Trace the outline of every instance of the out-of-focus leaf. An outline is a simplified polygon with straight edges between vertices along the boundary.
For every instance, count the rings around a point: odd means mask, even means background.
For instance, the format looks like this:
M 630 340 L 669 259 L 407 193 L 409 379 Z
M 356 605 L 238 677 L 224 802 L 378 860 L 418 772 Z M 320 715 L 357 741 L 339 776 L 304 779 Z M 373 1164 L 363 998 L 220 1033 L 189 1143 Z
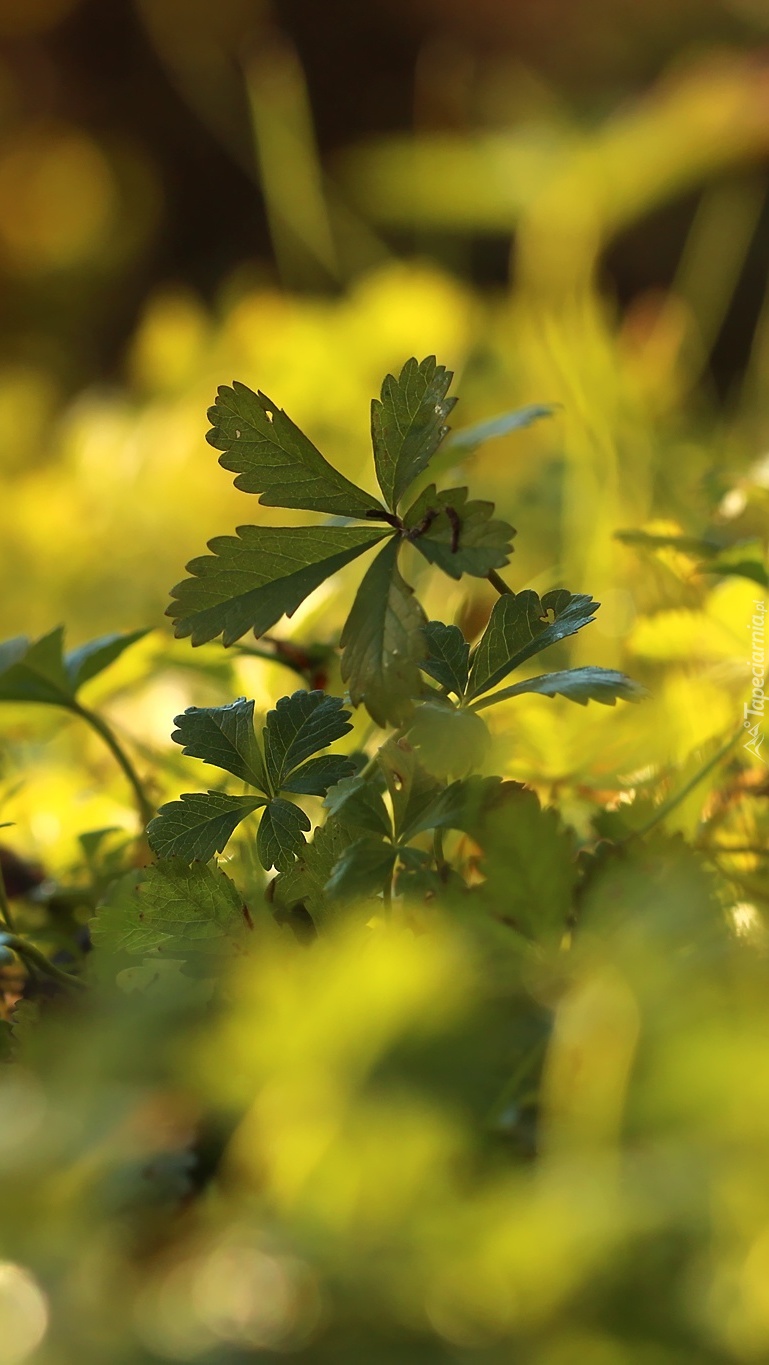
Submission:
M 370 778 L 354 776 L 345 779 L 336 786 L 324 803 L 329 813 L 341 826 L 360 832 L 365 831 L 381 835 L 392 836 L 391 820 L 382 796 Z
M 419 694 L 420 686 L 419 666 L 425 654 L 423 631 L 425 620 L 424 614 L 410 587 L 404 581 L 397 568 L 398 541 L 391 541 L 377 556 L 362 581 L 342 633 L 342 677 L 348 685 L 354 705 L 363 702 L 377 725 L 400 724 L 410 712 L 413 698 Z
M 456 829 L 475 836 L 486 815 L 521 789 L 518 783 L 504 782 L 498 777 L 473 776 L 455 781 L 449 786 L 437 790 L 430 801 L 423 804 L 420 810 L 413 809 L 413 813 L 401 832 L 402 839 L 411 839 L 420 833 L 436 829 Z
M 285 615 L 291 616 L 304 599 L 323 581 L 391 532 L 375 528 L 332 526 L 270 528 L 242 526 L 235 536 L 219 536 L 208 542 L 213 555 L 195 558 L 186 566 L 191 575 L 171 590 L 174 600 L 165 611 L 174 621 L 177 637 L 191 637 L 193 645 L 202 644 L 221 635 L 225 645 L 232 644 L 251 629 L 259 637 Z
M 160 859 L 176 858 L 206 863 L 217 853 L 222 852 L 237 825 L 250 814 L 266 804 L 264 797 L 230 795 L 220 792 L 211 791 L 207 793 L 185 793 L 177 800 L 163 805 L 156 816 L 149 824 L 147 833 L 151 848 Z
M 424 636 L 428 653 L 421 665 L 422 670 L 441 684 L 441 686 L 461 697 L 466 687 L 469 669 L 469 645 L 459 628 L 454 625 L 446 625 L 439 621 L 429 621 L 424 628 Z
M 301 690 L 279 700 L 275 708 L 268 713 L 264 730 L 264 744 L 267 773 L 275 793 L 288 788 L 286 784 L 290 775 L 310 757 L 350 732 L 349 711 L 343 709 L 343 701 L 318 690 L 308 692 Z M 305 791 L 304 787 L 295 787 L 295 791 Z
M 305 845 L 304 833 L 311 829 L 311 820 L 301 808 L 281 798 L 274 798 L 266 806 L 262 816 L 257 837 L 257 853 L 262 866 L 268 871 L 274 867 L 279 871 L 285 871 L 291 866 L 297 854 Z
M 77 691 L 83 684 L 99 674 L 114 662 L 129 648 L 149 633 L 148 629 L 139 629 L 134 631 L 120 634 L 112 634 L 89 642 L 66 654 L 65 665 L 73 690 Z
M 413 357 L 406 362 L 397 378 L 388 374 L 382 384 L 380 399 L 371 400 L 371 430 L 377 477 L 388 506 L 393 512 L 413 481 L 426 467 L 448 430 L 444 422 L 457 400 L 446 396 L 453 377 L 453 373 L 438 364 L 434 355 L 419 362 Z
M 250 921 L 237 888 L 221 869 L 198 863 L 188 866 L 182 859 L 169 859 L 124 877 L 114 884 L 90 925 L 92 939 L 96 947 L 117 955 L 124 953 L 134 956 L 162 953 L 166 957 L 185 961 L 192 955 L 230 956 L 241 952 L 250 931 Z
M 397 741 L 390 739 L 378 751 L 377 760 L 386 780 L 393 808 L 395 835 L 398 840 L 403 838 L 414 822 L 441 790 L 440 782 L 421 765 L 412 745 L 404 740 Z
M 200 759 L 230 773 L 268 795 L 271 791 L 262 754 L 254 730 L 253 718 L 254 702 L 242 697 L 226 705 L 205 708 L 191 707 L 173 720 L 176 727 L 171 737 L 177 744 L 183 745 L 182 754 Z
M 397 855 L 396 849 L 389 843 L 371 836 L 364 836 L 347 847 L 335 865 L 325 889 L 328 899 L 338 898 L 343 901 L 357 896 L 364 897 L 379 892 L 392 875 Z
M 0 701 L 36 702 L 67 707 L 72 706 L 80 686 L 103 671 L 129 647 L 148 633 L 145 629 L 107 636 L 87 643 L 68 653 L 64 653 L 64 628 L 58 627 L 33 643 L 25 637 L 17 637 L 0 644 Z
M 467 501 L 468 488 L 456 488 L 437 492 L 434 483 L 421 493 L 404 518 L 415 548 L 431 563 L 435 564 L 451 577 L 458 579 L 463 573 L 484 578 L 493 570 L 505 566 L 509 561 L 515 529 L 505 521 L 493 518 L 494 504 L 486 501 Z
M 539 420 L 553 416 L 557 409 L 555 405 L 541 404 L 531 404 L 461 429 L 450 434 L 445 443 L 445 448 L 463 456 L 472 452 L 489 440 L 504 436 L 514 431 L 526 428 Z
M 542 942 L 558 942 L 570 922 L 576 874 L 574 834 L 562 826 L 558 813 L 552 809 L 542 809 L 535 793 L 520 788 L 509 791 L 505 800 L 485 817 L 479 837 L 483 851 L 483 870 L 487 876 L 482 891 L 484 900 L 492 914 L 526 936 Z
M 293 864 L 276 879 L 274 896 L 277 903 L 290 908 L 301 902 L 311 916 L 316 928 L 321 929 L 338 917 L 333 899 L 326 893 L 326 886 L 333 870 L 347 848 L 360 836 L 333 818 L 329 818 L 324 826 L 317 828 L 311 842 L 306 844 Z
M 370 511 L 382 508 L 377 499 L 352 483 L 327 462 L 313 444 L 280 408 L 261 392 L 256 393 L 236 380 L 232 387 L 220 386 L 215 403 L 207 412 L 213 428 L 207 434 L 208 442 L 223 453 L 218 461 L 225 469 L 238 473 L 234 486 L 248 493 L 261 493 L 260 502 L 265 505 L 325 512 L 333 515 L 365 518 Z
M 495 603 L 488 625 L 474 653 L 471 667 L 469 696 L 475 697 L 493 687 L 509 673 L 532 656 L 590 623 L 600 604 L 586 595 L 573 595 L 565 590 L 559 589 L 547 593 L 541 598 L 533 591 L 504 594 Z
M 444 778 L 462 776 L 481 766 L 489 748 L 490 736 L 486 726 L 479 716 L 468 710 L 426 701 L 417 708 L 408 735 L 425 767 L 435 776 Z
M 550 697 L 561 695 L 583 706 L 592 700 L 611 706 L 616 704 L 617 699 L 639 702 L 648 696 L 647 689 L 620 671 L 593 666 L 585 666 L 580 668 L 558 671 L 526 680 L 484 698 L 472 708 L 477 711 L 525 693 L 536 693 Z

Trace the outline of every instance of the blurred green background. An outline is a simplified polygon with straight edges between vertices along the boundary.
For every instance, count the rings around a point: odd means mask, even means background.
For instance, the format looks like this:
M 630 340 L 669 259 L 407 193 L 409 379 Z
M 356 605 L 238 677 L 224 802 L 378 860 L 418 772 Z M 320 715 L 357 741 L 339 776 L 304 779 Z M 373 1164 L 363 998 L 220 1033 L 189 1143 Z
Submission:
M 440 469 L 490 499 L 518 530 L 510 584 L 593 593 L 603 604 L 593 629 L 564 646 L 558 662 L 618 665 L 651 688 L 647 704 L 609 708 L 524 696 L 494 721 L 493 770 L 530 782 L 587 844 L 654 793 L 682 788 L 740 723 L 749 682 L 750 624 L 765 593 L 769 497 L 769 3 L 754 0 L 275 0 L 0 0 L 0 638 L 66 624 L 70 644 L 123 627 L 154 629 L 88 692 L 131 746 L 157 800 L 179 794 L 183 766 L 168 739 L 176 712 L 249 694 L 263 712 L 297 682 L 279 665 L 172 642 L 162 612 L 186 560 L 238 523 L 282 517 L 232 489 L 204 438 L 215 385 L 237 379 L 266 391 L 350 477 L 369 484 L 368 404 L 386 371 L 432 351 L 457 371 L 455 428 L 531 402 L 557 404 L 553 417 Z M 355 926 L 308 954 L 261 917 L 254 953 L 211 1005 L 173 969 L 153 992 L 140 967 L 71 1020 L 16 1024 L 21 1061 L 0 1086 L 0 1365 L 109 1365 L 299 1359 L 323 1365 L 739 1365 L 769 1356 L 766 763 L 738 747 L 634 853 L 596 864 L 580 908 L 582 929 L 573 952 L 516 946 L 497 926 L 448 917 L 422 936 Z M 0 718 L 0 820 L 4 838 L 64 880 L 84 875 L 79 835 L 106 827 L 132 831 L 135 818 L 115 764 L 72 722 L 6 705 Z M 426 608 L 476 635 L 494 596 L 485 584 L 439 585 L 411 566 Z M 284 638 L 333 642 L 350 600 L 344 573 L 280 628 Z M 708 537 L 753 574 L 707 574 L 696 552 L 627 544 L 617 531 Z M 678 836 L 700 837 L 704 820 L 718 850 L 695 855 Z

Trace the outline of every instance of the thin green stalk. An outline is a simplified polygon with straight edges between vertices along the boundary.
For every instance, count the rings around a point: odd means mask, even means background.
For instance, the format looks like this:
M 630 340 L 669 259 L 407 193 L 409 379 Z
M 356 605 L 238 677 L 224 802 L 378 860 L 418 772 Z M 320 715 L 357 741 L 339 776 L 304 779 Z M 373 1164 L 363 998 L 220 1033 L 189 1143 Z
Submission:
M 628 833 L 619 843 L 624 844 L 635 838 L 642 838 L 665 819 L 672 811 L 676 809 L 719 763 L 726 757 L 743 734 L 744 728 L 741 724 L 738 729 L 718 751 L 703 765 L 685 785 L 657 810 L 653 816 L 641 827 Z
M 109 725 L 101 716 L 76 702 L 72 708 L 102 739 L 109 749 L 125 776 L 133 792 L 142 828 L 143 830 L 155 814 L 154 806 L 147 796 L 143 785 L 132 762 Z
M 5 934 L 0 937 L 1 945 L 10 949 L 25 961 L 30 968 L 36 968 L 67 987 L 82 991 L 86 989 L 85 983 L 79 978 L 65 971 L 54 964 L 39 950 L 26 941 L 13 934 Z
M 16 932 L 13 914 L 10 908 L 9 901 L 1 867 L 0 870 L 0 917 L 12 935 Z
M 500 595 L 513 594 L 513 589 L 509 587 L 501 577 L 495 570 L 490 570 L 487 576 L 487 578 L 490 583 Z
M 437 873 L 441 881 L 446 881 L 450 870 L 445 854 L 443 840 L 443 830 L 436 828 L 433 833 L 433 854 Z
M 392 877 L 388 877 L 385 882 L 383 888 L 383 907 L 385 918 L 390 919 L 392 915 Z

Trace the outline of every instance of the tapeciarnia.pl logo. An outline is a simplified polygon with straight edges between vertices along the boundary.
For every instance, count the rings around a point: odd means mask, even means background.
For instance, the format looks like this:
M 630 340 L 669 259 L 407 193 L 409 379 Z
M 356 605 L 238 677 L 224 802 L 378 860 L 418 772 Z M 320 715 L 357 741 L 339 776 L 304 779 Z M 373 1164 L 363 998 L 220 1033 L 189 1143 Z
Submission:
M 766 652 L 765 641 L 766 605 L 763 599 L 756 599 L 753 604 L 755 611 L 748 625 L 751 635 L 751 656 L 749 665 L 751 676 L 751 692 L 749 701 L 744 704 L 744 726 L 750 737 L 743 747 L 750 753 L 766 764 L 769 760 L 760 752 L 765 736 L 762 730 L 762 725 L 765 715 L 765 656 Z

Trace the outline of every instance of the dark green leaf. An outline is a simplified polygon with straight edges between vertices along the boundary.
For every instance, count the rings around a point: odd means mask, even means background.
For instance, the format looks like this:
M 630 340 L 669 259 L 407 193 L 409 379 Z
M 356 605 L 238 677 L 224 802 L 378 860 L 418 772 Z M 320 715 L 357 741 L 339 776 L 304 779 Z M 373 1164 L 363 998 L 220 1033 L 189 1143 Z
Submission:
M 585 595 L 572 595 L 564 590 L 555 590 L 547 593 L 540 599 L 535 592 L 527 590 L 516 595 L 512 593 L 501 596 L 495 604 L 487 627 L 474 653 L 471 669 L 469 695 L 474 697 L 494 686 L 508 674 L 532 656 L 590 623 L 600 604 Z
M 262 866 L 268 871 L 273 867 L 282 872 L 290 868 L 297 854 L 305 846 L 304 833 L 311 829 L 311 820 L 299 807 L 281 798 L 275 798 L 268 803 L 262 815 L 257 838 L 257 853 Z
M 253 720 L 254 702 L 243 698 L 222 706 L 206 708 L 191 707 L 174 719 L 176 728 L 171 737 L 176 743 L 182 745 L 184 754 L 197 758 L 230 773 L 265 793 L 271 794 L 262 754 L 254 730 Z
M 404 581 L 397 568 L 398 542 L 393 540 L 378 555 L 364 577 L 343 630 L 341 640 L 344 650 L 341 667 L 343 678 L 348 684 L 353 704 L 363 702 L 377 725 L 400 724 L 411 711 L 411 699 L 418 695 L 421 687 L 419 665 L 425 654 L 423 627 L 425 623 L 424 614 L 412 590 Z
M 198 862 L 189 867 L 181 859 L 172 859 L 127 875 L 114 884 L 90 925 L 92 938 L 96 947 L 114 954 L 125 953 L 135 956 L 159 953 L 165 956 L 185 960 L 192 955 L 232 955 L 242 951 L 249 932 L 249 918 L 244 912 L 243 901 L 232 881 L 219 869 Z
M 324 796 L 344 779 L 350 778 L 354 772 L 354 766 L 351 760 L 345 756 L 337 755 L 325 755 L 311 759 L 297 769 L 283 782 L 281 790 L 288 793 L 318 796 Z
M 426 488 L 406 514 L 405 523 L 409 529 L 412 542 L 423 556 L 453 578 L 459 579 L 463 573 L 485 578 L 491 570 L 501 568 L 509 562 L 515 529 L 506 522 L 492 518 L 495 504 L 485 501 L 467 501 L 468 488 L 455 488 L 438 493 L 434 484 Z
M 381 891 L 392 875 L 397 855 L 395 848 L 390 844 L 371 836 L 364 836 L 345 849 L 335 866 L 326 886 L 326 893 L 329 899 L 337 898 L 344 900 L 356 897 L 366 897 Z
M 220 386 L 214 406 L 207 413 L 213 429 L 206 434 L 208 442 L 223 453 L 218 462 L 227 470 L 239 473 L 234 485 L 246 493 L 261 493 L 260 502 L 265 505 L 325 512 L 341 516 L 362 517 L 381 506 L 376 499 L 352 483 L 328 463 L 312 443 L 280 408 L 261 392 L 255 393 L 237 380 L 232 387 Z
M 265 804 L 262 797 L 236 796 L 212 791 L 207 793 L 184 793 L 179 800 L 162 805 L 158 814 L 149 824 L 147 832 L 150 845 L 160 859 L 181 858 L 188 862 L 196 861 L 207 862 L 218 852 L 222 852 L 237 825 L 247 816 Z
M 301 690 L 279 700 L 275 709 L 268 713 L 263 734 L 267 770 L 275 792 L 285 789 L 288 776 L 308 758 L 342 737 L 352 729 L 349 720 L 350 712 L 344 709 L 342 700 L 318 690 L 308 692 Z
M 619 671 L 592 666 L 559 671 L 529 679 L 495 693 L 476 704 L 476 711 L 525 693 L 536 693 L 547 696 L 561 695 L 584 706 L 592 700 L 611 706 L 615 705 L 618 698 L 634 702 L 642 701 L 648 694 L 644 687 Z
M 392 833 L 391 820 L 382 796 L 371 777 L 352 776 L 339 783 L 329 795 L 324 804 L 329 813 L 340 825 L 353 830 L 369 832 L 390 837 Z
M 323 526 L 319 527 L 239 527 L 236 536 L 217 537 L 208 543 L 214 554 L 194 559 L 186 566 L 193 577 L 184 580 L 171 591 L 175 600 L 165 612 L 174 619 L 177 637 L 191 636 L 193 644 L 202 644 L 221 634 L 225 645 L 232 644 L 250 629 L 258 636 L 270 629 L 284 614 L 289 616 L 320 583 L 391 532 L 375 528 Z
M 380 400 L 372 399 L 371 428 L 377 477 L 388 506 L 394 511 L 403 495 L 414 480 L 426 467 L 448 430 L 445 421 L 457 399 L 446 397 L 453 376 L 431 356 L 419 363 L 414 357 L 407 361 L 397 378 L 388 374 L 382 384 Z
M 551 417 L 556 410 L 556 405 L 532 404 L 475 424 L 452 433 L 447 440 L 445 449 L 461 455 L 469 454 L 487 441 L 527 427 L 540 419 Z
M 461 698 L 467 683 L 469 667 L 469 645 L 459 628 L 453 625 L 446 625 L 438 621 L 429 621 L 424 628 L 424 635 L 428 653 L 421 666 L 422 670 L 435 679 L 440 685 Z
M 408 732 L 409 739 L 417 751 L 421 761 L 431 774 L 443 778 L 463 776 L 482 765 L 490 744 L 490 735 L 484 722 L 472 711 L 430 701 L 426 701 L 417 708 Z
M 439 782 L 421 765 L 413 748 L 407 741 L 390 739 L 382 746 L 377 755 L 377 760 L 386 780 L 393 808 L 395 835 L 398 841 L 407 836 L 407 832 L 421 814 L 433 801 L 442 788 Z
M 498 777 L 483 777 L 476 775 L 455 781 L 448 787 L 436 789 L 431 799 L 422 803 L 418 809 L 413 801 L 409 820 L 404 823 L 400 837 L 409 840 L 426 831 L 437 829 L 457 829 L 476 837 L 483 821 L 491 811 L 505 802 L 511 794 L 521 789 L 518 783 L 504 782 Z
M 712 540 L 680 534 L 660 534 L 636 530 L 622 530 L 614 533 L 615 538 L 625 544 L 650 550 L 663 549 L 672 549 L 684 553 L 708 558 L 717 554 L 722 547 Z

